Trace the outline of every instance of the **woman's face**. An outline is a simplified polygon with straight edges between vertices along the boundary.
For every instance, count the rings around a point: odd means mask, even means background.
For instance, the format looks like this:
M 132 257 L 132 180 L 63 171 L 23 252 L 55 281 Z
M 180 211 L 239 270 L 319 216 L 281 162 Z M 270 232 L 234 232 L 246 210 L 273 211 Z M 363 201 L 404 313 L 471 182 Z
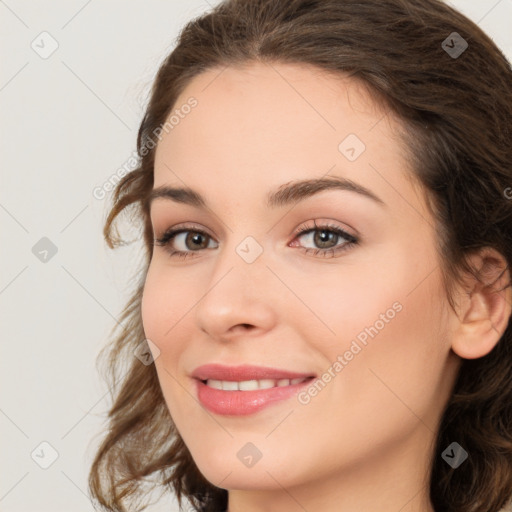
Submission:
M 167 406 L 178 429 L 201 472 L 215 485 L 232 490 L 267 490 L 285 494 L 283 488 L 296 490 L 293 496 L 305 503 L 314 485 L 345 491 L 371 479 L 375 492 L 398 494 L 404 503 L 420 490 L 439 416 L 450 393 L 459 360 L 450 349 L 449 314 L 435 244 L 439 238 L 421 193 L 406 177 L 410 170 L 396 136 L 398 123 L 379 109 L 356 81 L 322 74 L 316 68 L 283 64 L 253 64 L 249 67 L 208 70 L 194 79 L 176 101 L 171 129 L 164 131 L 156 152 L 154 187 L 189 188 L 204 199 L 205 207 L 190 203 L 186 194 L 160 195 L 152 201 L 151 220 L 157 240 L 170 228 L 185 229 L 165 246 L 155 246 L 144 290 L 142 312 L 145 335 L 154 344 L 155 364 Z M 255 380 L 256 374 L 228 374 L 207 386 L 193 376 L 195 369 L 206 364 L 262 366 L 317 377 L 300 384 L 279 386 L 280 400 L 275 391 L 230 391 L 233 381 Z M 369 194 L 339 186 L 297 187 L 304 180 L 349 180 Z M 378 483 L 393 478 L 393 489 L 379 491 Z M 360 499 L 376 499 L 373 491 Z M 186 257 L 170 254 L 182 250 Z

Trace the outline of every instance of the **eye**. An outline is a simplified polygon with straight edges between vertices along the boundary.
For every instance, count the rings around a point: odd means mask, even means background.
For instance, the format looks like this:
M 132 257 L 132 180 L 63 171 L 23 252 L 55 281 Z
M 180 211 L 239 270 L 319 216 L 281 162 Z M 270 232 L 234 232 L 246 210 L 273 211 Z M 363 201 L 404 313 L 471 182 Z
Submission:
M 307 254 L 313 251 L 314 255 L 320 254 L 324 257 L 333 256 L 343 251 L 347 250 L 359 242 L 357 238 L 351 235 L 338 226 L 330 224 L 325 224 L 317 225 L 315 221 L 313 227 L 304 225 L 298 228 L 296 233 L 296 237 L 290 246 L 293 247 L 297 246 L 295 240 L 303 238 L 320 248 L 309 248 L 299 245 L 300 249 Z M 172 228 L 168 230 L 159 238 L 155 240 L 154 245 L 166 247 L 171 257 L 178 257 L 182 258 L 195 257 L 192 253 L 210 248 L 216 248 L 210 245 L 208 241 L 212 242 L 213 240 L 209 234 L 200 229 L 188 227 L 188 229 L 183 228 Z M 181 248 L 171 248 L 176 245 L 181 245 Z M 345 240 L 341 245 L 339 239 Z
M 318 245 L 319 249 L 311 248 L 302 248 L 306 254 L 313 252 L 313 255 L 322 254 L 322 257 L 335 257 L 336 254 L 349 249 L 358 243 L 358 239 L 338 226 L 330 224 L 323 224 L 317 225 L 315 220 L 313 227 L 303 225 L 298 228 L 297 239 L 304 238 L 314 245 Z M 345 239 L 345 243 L 339 245 L 339 238 Z
M 154 245 L 167 247 L 171 257 L 175 257 L 175 256 L 184 258 L 189 256 L 191 253 L 186 250 L 192 247 L 191 252 L 197 252 L 208 247 L 208 243 L 205 243 L 205 239 L 213 240 L 207 233 L 199 229 L 194 229 L 174 228 L 166 231 L 161 238 L 155 240 Z M 181 245 L 185 249 L 171 249 L 170 246 L 177 243 Z

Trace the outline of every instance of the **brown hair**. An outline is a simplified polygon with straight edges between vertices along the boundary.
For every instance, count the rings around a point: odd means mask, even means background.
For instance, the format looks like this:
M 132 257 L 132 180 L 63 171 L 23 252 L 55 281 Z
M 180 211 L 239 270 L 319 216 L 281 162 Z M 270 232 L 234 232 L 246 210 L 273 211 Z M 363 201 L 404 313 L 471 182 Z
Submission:
M 121 317 L 122 328 L 100 355 L 106 350 L 113 404 L 109 412 L 109 429 L 97 452 L 89 476 L 89 490 L 105 511 L 134 510 L 135 498 L 143 496 L 142 481 L 156 475 L 158 484 L 174 491 L 180 504 L 185 496 L 197 510 L 219 512 L 227 507 L 227 491 L 210 484 L 201 474 L 176 429 L 164 401 L 154 365 L 144 365 L 132 354 L 145 337 L 141 319 L 141 295 L 154 244 L 147 197 L 153 186 L 154 141 L 180 94 L 193 78 L 207 69 L 246 64 L 257 61 L 307 64 L 360 81 L 375 97 L 401 120 L 414 178 L 422 185 L 436 221 L 444 282 L 451 308 L 453 284 L 466 272 L 478 273 L 464 258 L 478 248 L 491 247 L 503 254 L 508 266 L 512 259 L 512 203 L 505 192 L 512 183 L 512 69 L 505 56 L 477 25 L 439 0 L 228 0 L 185 25 L 173 51 L 166 57 L 157 74 L 137 139 L 139 166 L 119 182 L 113 195 L 113 204 L 104 227 L 104 236 L 110 248 L 123 243 L 118 234 L 113 236 L 114 219 L 124 210 L 132 210 L 132 220 L 142 223 L 146 258 L 133 294 Z M 463 361 L 451 397 L 445 407 L 436 442 L 430 474 L 430 497 L 436 512 L 496 512 L 509 503 L 512 491 L 512 336 L 510 323 L 496 347 L 484 357 Z M 454 471 L 441 457 L 442 451 L 455 440 L 471 455 L 468 460 Z M 441 44 L 455 31 L 468 43 L 468 49 L 458 57 Z M 118 382 L 125 362 L 129 364 L 120 387 Z

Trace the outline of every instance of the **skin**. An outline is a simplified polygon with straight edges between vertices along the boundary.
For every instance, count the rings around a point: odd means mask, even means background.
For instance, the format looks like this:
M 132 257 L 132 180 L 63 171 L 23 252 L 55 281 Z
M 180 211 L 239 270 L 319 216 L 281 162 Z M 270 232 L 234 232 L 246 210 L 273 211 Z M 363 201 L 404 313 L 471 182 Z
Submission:
M 510 316 L 510 293 L 490 299 L 469 278 L 456 315 L 449 307 L 442 283 L 435 225 L 418 186 L 408 178 L 411 170 L 396 136 L 399 122 L 377 105 L 356 81 L 303 65 L 257 63 L 244 67 L 208 70 L 194 79 L 176 101 L 175 109 L 194 96 L 199 104 L 162 138 L 156 152 L 154 185 L 189 186 L 207 198 L 209 211 L 159 198 L 152 203 L 151 220 L 156 238 L 170 228 L 190 221 L 212 236 L 200 250 L 182 234 L 167 248 L 156 245 L 147 276 L 141 309 L 145 334 L 159 350 L 155 363 L 163 394 L 173 419 L 200 471 L 212 484 L 229 490 L 229 512 L 324 510 L 328 511 L 433 512 L 427 493 L 434 435 L 463 357 L 482 357 L 495 346 Z M 396 303 L 402 307 L 346 365 L 307 405 L 294 398 L 276 403 L 253 415 L 237 417 L 211 414 L 198 402 L 190 373 L 205 363 L 252 364 L 312 372 L 321 377 L 365 328 L 373 325 Z M 292 205 L 273 210 L 266 207 L 266 193 L 294 180 L 327 176 L 344 176 L 372 190 L 386 205 L 349 191 L 330 189 Z M 299 225 L 315 226 L 325 220 L 359 238 L 359 243 L 329 258 L 300 248 L 342 247 L 346 239 L 333 237 L 331 245 L 318 246 L 311 234 L 295 236 Z M 352 163 L 337 148 L 348 134 L 356 134 L 367 149 Z M 263 253 L 250 265 L 240 257 L 235 248 L 249 235 L 262 247 Z M 257 447 L 263 457 L 250 469 L 240 462 L 236 453 L 249 441 Z M 193 253 L 186 259 L 169 256 L 172 248 Z M 484 255 L 500 257 L 488 250 Z

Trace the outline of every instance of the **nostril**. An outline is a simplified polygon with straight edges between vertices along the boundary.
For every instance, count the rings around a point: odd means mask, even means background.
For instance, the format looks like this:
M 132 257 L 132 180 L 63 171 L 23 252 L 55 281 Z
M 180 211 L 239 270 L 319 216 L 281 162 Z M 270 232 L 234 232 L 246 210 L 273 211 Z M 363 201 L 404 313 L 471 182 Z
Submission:
M 239 324 L 231 329 L 235 331 L 239 329 L 246 330 L 252 329 L 254 326 L 250 324 L 244 323 L 243 324 Z

